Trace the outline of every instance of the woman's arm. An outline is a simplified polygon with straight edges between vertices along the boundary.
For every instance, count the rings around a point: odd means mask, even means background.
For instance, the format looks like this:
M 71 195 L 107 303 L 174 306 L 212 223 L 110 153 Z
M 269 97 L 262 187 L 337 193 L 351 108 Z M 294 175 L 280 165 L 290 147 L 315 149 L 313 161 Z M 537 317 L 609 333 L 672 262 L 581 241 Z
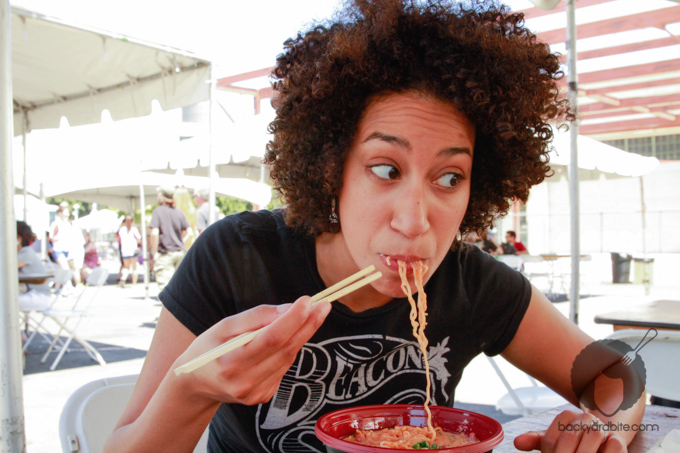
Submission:
M 583 389 L 579 389 L 580 394 L 576 394 L 572 387 L 572 366 L 577 356 L 594 341 L 563 315 L 536 288 L 532 288 L 532 297 L 527 311 L 513 340 L 502 354 L 509 361 L 522 370 L 538 379 L 560 394 L 573 404 L 582 408 L 584 412 L 565 411 L 557 417 L 546 431 L 538 433 L 527 433 L 516 438 L 515 445 L 520 450 L 540 449 L 547 452 L 558 451 L 598 451 L 603 442 L 607 451 L 624 451 L 635 435 L 635 431 L 619 431 L 613 434 L 601 429 L 586 429 L 589 425 L 612 422 L 630 425 L 640 423 L 644 412 L 645 399 L 642 395 L 630 409 L 615 411 L 623 397 L 622 389 L 615 381 L 603 375 L 602 371 L 616 364 L 619 356 L 604 354 L 582 373 L 591 373 L 585 380 L 595 388 L 598 403 L 595 409 L 589 409 L 582 404 Z M 615 414 L 607 417 L 599 408 Z M 567 425 L 576 429 L 565 429 Z
M 240 314 L 224 319 L 197 338 L 164 308 L 161 313 L 149 352 L 132 396 L 112 435 L 108 438 L 104 451 L 111 452 L 192 451 L 221 402 L 239 403 L 251 405 L 265 402 L 272 398 L 284 374 L 293 362 L 298 352 L 323 322 L 330 309 L 330 303 L 322 303 L 311 309 L 310 297 L 302 297 L 293 304 L 281 306 L 260 306 Z M 255 330 L 266 325 L 270 326 L 249 343 L 190 373 L 175 376 L 173 369 L 243 332 Z

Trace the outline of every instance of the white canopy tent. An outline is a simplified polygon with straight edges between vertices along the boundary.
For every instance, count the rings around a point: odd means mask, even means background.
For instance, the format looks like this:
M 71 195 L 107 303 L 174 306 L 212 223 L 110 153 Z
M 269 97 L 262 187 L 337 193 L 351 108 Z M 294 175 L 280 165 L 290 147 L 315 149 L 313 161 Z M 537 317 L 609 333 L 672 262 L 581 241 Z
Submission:
M 61 117 L 67 117 L 70 125 L 74 126 L 100 122 L 102 109 L 107 109 L 115 120 L 147 115 L 151 114 L 151 101 L 156 98 L 164 110 L 195 104 L 209 98 L 210 62 L 180 50 L 138 41 L 132 38 L 101 30 L 71 25 L 57 19 L 18 9 L 11 8 L 12 76 L 14 108 L 14 135 L 36 129 L 59 127 Z
M 586 136 L 578 135 L 577 144 L 579 150 L 578 167 L 587 170 L 598 170 L 602 172 L 617 174 L 623 176 L 635 177 L 647 174 L 654 170 L 659 164 L 659 160 L 654 157 L 648 157 L 633 153 L 626 152 Z M 570 165 L 571 157 L 571 139 L 569 133 L 554 130 L 553 150 L 550 154 L 550 163 L 565 166 Z
M 18 291 L 16 259 L 16 239 L 14 235 L 14 189 L 12 155 L 12 136 L 40 128 L 57 127 L 65 116 L 71 126 L 99 122 L 102 110 L 107 109 L 115 120 L 149 114 L 151 110 L 151 100 L 156 99 L 165 110 L 209 100 L 211 91 L 211 65 L 209 61 L 179 50 L 144 43 L 108 32 L 69 25 L 60 20 L 12 8 L 7 0 L 1 0 L 0 5 L 0 207 L 2 222 L 0 226 L 0 344 L 0 366 L 3 370 L 1 386 L 4 390 L 0 404 L 0 438 L 5 439 L 5 452 L 25 452 L 25 443 L 21 375 L 21 350 L 17 333 L 19 328 L 17 299 Z
M 95 202 L 101 205 L 113 207 L 125 211 L 129 210 L 131 206 L 131 200 L 140 200 L 140 185 L 144 196 L 144 205 L 155 204 L 157 196 L 156 188 L 162 186 L 183 187 L 190 189 L 207 188 L 210 183 L 209 177 L 175 175 L 152 172 L 130 172 L 119 174 L 113 174 L 109 172 L 90 174 L 84 178 L 59 180 L 57 184 L 43 188 L 45 196 L 66 198 L 89 202 Z M 213 187 L 216 194 L 240 198 L 255 204 L 266 205 L 271 201 L 271 191 L 267 185 L 243 178 L 214 178 Z
M 73 225 L 83 230 L 91 230 L 95 229 L 105 234 L 108 233 L 114 233 L 118 231 L 125 217 L 109 209 L 94 210 L 94 207 L 92 212 L 84 216 L 78 218 L 73 221 Z

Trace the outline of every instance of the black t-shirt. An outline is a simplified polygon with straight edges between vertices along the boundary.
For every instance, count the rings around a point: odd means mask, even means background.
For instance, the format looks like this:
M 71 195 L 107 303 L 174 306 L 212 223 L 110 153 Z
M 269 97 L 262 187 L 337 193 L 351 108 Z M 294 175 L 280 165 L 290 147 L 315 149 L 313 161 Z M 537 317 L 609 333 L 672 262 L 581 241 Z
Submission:
M 284 377 L 274 398 L 268 403 L 255 406 L 222 404 L 211 423 L 209 450 L 215 452 L 280 451 L 287 452 L 324 452 L 324 448 L 314 434 L 314 423 L 322 414 L 345 407 L 372 404 L 422 404 L 425 396 L 425 374 L 421 353 L 412 332 L 409 317 L 410 306 L 406 298 L 398 298 L 381 307 L 356 314 L 337 301 L 324 323 L 300 352 L 294 364 Z M 313 295 L 325 288 L 316 268 L 314 241 L 294 234 L 285 224 L 281 211 L 257 211 L 228 216 L 203 233 L 189 251 L 172 280 L 160 296 L 165 307 L 194 334 L 199 335 L 223 318 L 261 304 L 279 304 L 292 302 L 302 295 Z M 425 332 L 429 341 L 428 354 L 432 384 L 432 405 L 453 406 L 455 389 L 467 364 L 479 353 L 494 355 L 503 351 L 513 338 L 529 303 L 532 287 L 522 275 L 472 245 L 463 245 L 461 249 L 449 253 L 425 287 L 428 298 L 428 324 Z

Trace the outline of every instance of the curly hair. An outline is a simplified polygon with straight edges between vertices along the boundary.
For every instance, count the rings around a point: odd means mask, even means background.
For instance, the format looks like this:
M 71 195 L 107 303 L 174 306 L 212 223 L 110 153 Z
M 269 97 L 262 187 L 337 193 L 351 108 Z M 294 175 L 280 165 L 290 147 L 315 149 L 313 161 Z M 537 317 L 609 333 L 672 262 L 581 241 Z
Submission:
M 276 118 L 268 127 L 274 138 L 267 147 L 264 162 L 269 165 L 275 188 L 286 201 L 286 221 L 290 226 L 313 238 L 324 232 L 338 232 L 340 226 L 329 221 L 331 201 L 341 188 L 343 165 L 366 107 L 378 96 L 417 90 L 454 105 L 475 125 L 475 140 L 469 205 L 460 228 L 461 232 L 482 231 L 507 212 L 513 199 L 527 201 L 530 188 L 551 174 L 548 155 L 552 135 L 551 122 L 560 126 L 575 117 L 567 101 L 560 93 L 557 82 L 563 75 L 556 55 L 524 26 L 524 16 L 490 0 L 482 0 L 467 5 L 445 0 L 423 2 L 402 0 L 356 0 L 338 16 L 337 22 L 318 26 L 287 41 L 272 73 Z

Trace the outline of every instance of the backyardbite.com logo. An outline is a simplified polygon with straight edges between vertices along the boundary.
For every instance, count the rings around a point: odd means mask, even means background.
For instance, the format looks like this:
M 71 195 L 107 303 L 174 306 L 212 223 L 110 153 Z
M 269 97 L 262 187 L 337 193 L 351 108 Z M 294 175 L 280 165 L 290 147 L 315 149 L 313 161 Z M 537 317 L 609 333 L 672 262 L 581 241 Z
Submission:
M 572 389 L 583 405 L 589 409 L 598 411 L 608 416 L 613 416 L 620 410 L 630 409 L 642 395 L 645 389 L 646 375 L 645 365 L 641 356 L 637 353 L 650 341 L 657 336 L 656 329 L 649 329 L 634 349 L 623 341 L 612 339 L 605 339 L 596 341 L 584 348 L 574 361 L 571 372 L 571 379 Z M 620 380 L 620 382 L 609 382 L 613 388 L 621 388 L 621 395 L 620 402 L 611 401 L 611 397 L 604 401 L 598 399 L 599 393 L 593 381 L 601 374 L 612 380 Z

